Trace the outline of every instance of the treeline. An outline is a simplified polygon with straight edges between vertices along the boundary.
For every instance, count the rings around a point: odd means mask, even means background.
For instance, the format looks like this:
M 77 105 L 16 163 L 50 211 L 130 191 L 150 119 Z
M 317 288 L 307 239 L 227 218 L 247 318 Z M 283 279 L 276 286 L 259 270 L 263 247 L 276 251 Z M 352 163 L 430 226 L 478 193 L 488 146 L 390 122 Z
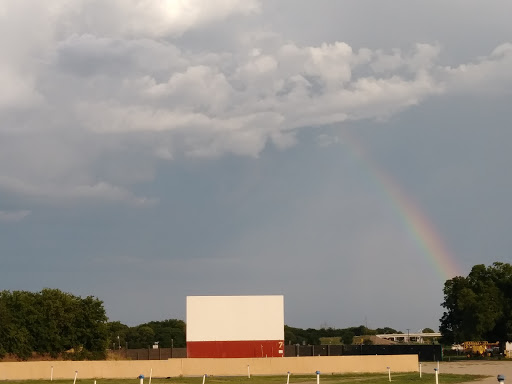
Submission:
M 92 296 L 83 298 L 55 289 L 44 289 L 40 292 L 14 291 L 0 291 L 0 359 L 9 354 L 26 360 L 32 353 L 47 354 L 72 359 L 102 359 L 106 357 L 107 349 L 146 348 L 156 343 L 163 348 L 186 346 L 186 325 L 184 321 L 175 319 L 156 321 L 130 327 L 118 321 L 109 322 L 102 301 Z M 512 340 L 512 265 L 504 263 L 495 263 L 491 266 L 475 265 L 467 277 L 458 276 L 445 282 L 443 305 L 445 309 L 440 328 L 445 344 L 474 340 L 503 341 Z M 352 344 L 354 336 L 394 333 L 401 333 L 390 327 L 370 329 L 362 327 L 306 329 L 285 326 L 285 343 L 317 345 L 325 338 L 338 338 L 343 344 Z M 433 331 L 425 328 L 424 332 Z
M 388 327 L 383 328 L 371 329 L 361 325 L 357 327 L 341 328 L 339 329 L 330 327 L 317 329 L 310 328 L 305 329 L 290 327 L 285 325 L 285 344 L 297 344 L 320 345 L 323 338 L 339 338 L 342 344 L 352 344 L 355 336 L 398 333 L 403 333 Z
M 134 349 L 151 347 L 156 341 L 161 348 L 169 348 L 171 347 L 182 348 L 186 347 L 186 325 L 184 321 L 173 319 L 162 321 L 155 321 L 143 324 L 133 327 L 129 327 L 117 321 L 108 324 L 109 330 L 109 348 L 114 349 L 122 349 L 127 348 Z M 295 344 L 320 345 L 323 338 L 338 338 L 345 344 L 352 344 L 354 336 L 396 333 L 402 333 L 394 329 L 387 327 L 374 329 L 370 329 L 362 325 L 357 327 L 353 327 L 338 329 L 332 327 L 316 329 L 311 328 L 305 329 L 293 327 L 285 325 L 284 332 L 285 344 Z
M 16 291 L 0 291 L 0 359 L 9 354 L 24 361 L 34 354 L 78 360 L 106 358 L 107 350 L 147 348 L 157 343 L 160 348 L 186 348 L 186 325 L 183 320 L 173 319 L 154 321 L 131 327 L 117 321 L 109 322 L 102 301 L 92 296 L 83 298 L 55 289 L 44 289 L 40 292 Z M 284 334 L 286 344 L 300 344 L 319 345 L 322 338 L 339 338 L 343 343 L 351 344 L 354 336 L 384 333 L 399 333 L 394 329 L 386 327 L 373 330 L 363 326 L 338 329 L 334 328 L 304 329 L 285 325 Z
M 55 289 L 45 289 L 36 293 L 24 291 L 0 291 L 0 357 L 10 354 L 14 355 L 21 359 L 26 359 L 31 356 L 33 352 L 40 354 L 48 354 L 55 357 L 67 351 L 66 356 L 71 359 L 105 359 L 108 338 L 107 317 L 103 306 L 103 302 L 92 296 L 83 298 Z
M 459 276 L 446 281 L 444 288 L 444 301 L 442 305 L 446 310 L 441 319 L 440 330 L 443 336 L 443 342 L 447 344 L 469 341 L 512 341 L 512 265 L 505 263 L 497 262 L 490 266 L 474 265 L 467 277 Z
M 108 349 L 133 348 L 146 348 L 158 341 L 159 347 L 186 347 L 185 321 L 175 319 L 155 321 L 133 327 L 125 325 L 118 321 L 109 322 L 102 301 L 92 296 L 83 298 L 55 289 L 44 289 L 40 292 L 16 291 L 0 291 L 0 360 L 9 354 L 21 360 L 26 360 L 34 354 L 76 360 L 106 359 Z
M 9 354 L 25 361 L 33 354 L 77 360 L 106 358 L 108 350 L 148 348 L 157 343 L 160 348 L 186 348 L 186 325 L 183 320 L 171 319 L 160 321 L 153 321 L 132 327 L 126 325 L 118 321 L 109 322 L 102 301 L 95 297 L 89 296 L 84 298 L 63 292 L 57 289 L 44 289 L 40 292 L 14 291 L 0 291 L 0 359 Z M 354 336 L 358 336 L 391 333 L 401 333 L 390 327 L 372 329 L 362 326 L 337 329 L 337 328 L 303 329 L 285 325 L 284 334 L 286 344 L 299 344 L 320 345 L 324 338 L 335 338 L 346 344 L 352 344 Z
M 172 347 L 181 348 L 186 347 L 186 326 L 184 321 L 175 319 L 169 319 L 162 321 L 154 321 L 136 326 L 130 327 L 118 321 L 108 323 L 108 329 L 109 339 L 108 344 L 110 349 L 121 349 L 128 348 L 132 349 L 147 348 L 157 343 L 160 348 L 168 348 Z

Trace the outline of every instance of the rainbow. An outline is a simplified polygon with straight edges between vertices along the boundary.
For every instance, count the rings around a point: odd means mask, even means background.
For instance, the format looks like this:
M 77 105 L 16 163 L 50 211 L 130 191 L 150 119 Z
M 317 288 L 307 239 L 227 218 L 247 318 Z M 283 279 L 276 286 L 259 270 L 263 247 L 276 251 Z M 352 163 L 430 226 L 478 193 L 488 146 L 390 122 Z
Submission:
M 461 269 L 456 262 L 452 254 L 448 249 L 441 236 L 417 203 L 409 196 L 404 191 L 398 183 L 381 167 L 368 155 L 364 147 L 351 135 L 344 131 L 341 137 L 342 143 L 347 145 L 352 153 L 366 169 L 369 176 L 384 193 L 394 209 L 399 215 L 405 226 L 409 234 L 428 261 L 439 274 L 442 280 L 444 281 L 460 275 Z

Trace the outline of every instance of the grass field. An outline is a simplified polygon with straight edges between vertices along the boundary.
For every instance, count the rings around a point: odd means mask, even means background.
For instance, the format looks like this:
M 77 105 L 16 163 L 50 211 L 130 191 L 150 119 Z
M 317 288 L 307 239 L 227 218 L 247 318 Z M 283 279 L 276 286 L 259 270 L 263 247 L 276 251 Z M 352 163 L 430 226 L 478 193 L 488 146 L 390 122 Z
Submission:
M 350 383 L 367 384 L 389 384 L 389 382 L 387 374 L 342 374 L 338 375 L 320 375 L 320 384 L 346 384 Z M 280 376 L 252 376 L 250 379 L 246 377 L 207 377 L 204 384 L 286 384 L 286 375 Z M 397 373 L 392 376 L 392 384 L 435 384 L 435 374 L 423 374 L 421 379 L 418 373 Z M 484 378 L 486 376 L 474 375 L 443 374 L 439 376 L 439 384 L 453 384 L 464 383 Z M 150 384 L 202 384 L 203 377 L 177 377 L 175 378 L 153 378 Z M 290 375 L 290 384 L 316 384 L 316 375 Z M 67 380 L 39 380 L 9 381 L 9 383 L 30 384 L 67 384 L 72 383 L 72 379 Z M 135 378 L 133 379 L 98 379 L 96 384 L 139 384 L 139 379 Z M 89 379 L 76 380 L 76 384 L 92 384 L 95 380 Z M 143 384 L 149 384 L 148 378 L 146 378 Z

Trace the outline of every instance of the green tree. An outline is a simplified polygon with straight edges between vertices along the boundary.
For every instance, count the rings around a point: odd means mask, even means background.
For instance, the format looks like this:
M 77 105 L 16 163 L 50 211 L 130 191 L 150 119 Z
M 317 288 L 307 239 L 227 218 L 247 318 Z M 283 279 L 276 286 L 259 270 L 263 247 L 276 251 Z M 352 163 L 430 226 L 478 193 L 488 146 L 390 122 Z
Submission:
M 34 337 L 33 349 L 37 352 L 42 353 L 49 353 L 54 356 L 62 352 L 77 346 L 76 328 L 73 323 L 76 316 L 77 304 L 78 298 L 68 293 L 63 292 L 57 289 L 51 289 L 45 288 L 39 294 L 35 294 L 36 307 L 38 310 L 37 321 L 30 327 Z
M 2 346 L 2 350 L 6 353 L 14 355 L 23 360 L 28 358 L 31 354 L 33 350 L 34 339 L 30 331 L 38 324 L 38 308 L 36 304 L 35 297 L 33 293 L 25 291 L 3 291 L 0 295 L 0 300 L 2 303 L 1 308 L 0 334 Z
M 285 325 L 284 332 L 285 330 L 285 344 L 301 344 L 305 343 L 313 345 L 318 345 L 325 338 L 340 338 L 344 344 L 352 344 L 355 336 L 373 335 L 387 333 L 401 333 L 392 328 L 386 327 L 384 328 L 370 329 L 363 325 L 356 327 L 343 328 L 339 329 L 331 327 L 323 327 L 319 329 L 315 329 L 309 328 L 305 330 L 300 328 L 296 328 Z
M 296 344 L 297 342 L 297 338 L 292 328 L 286 325 L 285 324 L 284 330 L 284 334 L 285 344 Z
M 284 329 L 285 331 L 285 344 L 289 344 L 291 341 L 291 344 L 307 344 L 309 339 L 308 331 L 301 328 L 292 327 L 285 325 Z
M 90 359 L 101 359 L 106 357 L 106 353 L 108 338 L 107 316 L 103 306 L 103 302 L 93 296 L 89 296 L 78 301 L 78 308 L 76 309 L 74 327 L 77 344 L 82 350 L 87 352 L 82 357 Z
M 167 348 L 171 347 L 171 345 L 175 347 L 186 347 L 186 329 L 185 322 L 181 320 L 175 319 L 169 319 L 162 321 L 153 321 L 145 324 L 153 329 L 154 333 L 155 341 L 158 341 L 160 347 Z
M 130 328 L 128 332 L 127 331 L 127 336 L 128 344 L 130 348 L 147 348 L 152 345 L 157 341 L 159 341 L 155 339 L 155 333 L 152 328 L 146 325 L 138 325 L 140 326 Z
M 385 328 L 377 328 L 376 330 L 377 334 L 395 334 L 399 333 L 398 331 L 392 328 L 388 327 L 383 327 Z
M 343 344 L 352 344 L 355 335 L 353 331 L 347 330 L 341 335 Z
M 55 289 L 44 289 L 40 292 L 36 293 L 24 291 L 0 291 L 0 354 L 11 353 L 21 359 L 27 359 L 33 352 L 56 355 L 72 348 L 81 354 L 69 356 L 73 358 L 104 358 L 107 338 L 106 327 L 106 314 L 101 301 L 91 296 L 84 299 Z
M 125 347 L 127 342 L 127 335 L 129 328 L 127 325 L 123 324 L 119 321 L 115 321 L 107 323 L 108 343 L 108 348 L 113 347 L 117 349 L 121 347 Z
M 186 347 L 186 326 L 184 320 L 172 319 L 162 321 L 154 321 L 125 329 L 120 334 L 120 338 L 123 342 L 127 342 L 129 348 L 146 348 L 156 342 L 158 342 L 160 347 L 165 348 L 169 348 L 172 346 L 179 348 Z M 111 337 L 116 337 L 116 335 L 111 335 Z
M 443 343 L 463 342 L 469 340 L 505 341 L 512 338 L 512 268 L 510 264 L 496 262 L 491 266 L 475 265 L 467 277 L 458 276 L 445 282 L 444 291 L 444 301 L 442 305 L 446 310 L 442 316 L 440 328 Z

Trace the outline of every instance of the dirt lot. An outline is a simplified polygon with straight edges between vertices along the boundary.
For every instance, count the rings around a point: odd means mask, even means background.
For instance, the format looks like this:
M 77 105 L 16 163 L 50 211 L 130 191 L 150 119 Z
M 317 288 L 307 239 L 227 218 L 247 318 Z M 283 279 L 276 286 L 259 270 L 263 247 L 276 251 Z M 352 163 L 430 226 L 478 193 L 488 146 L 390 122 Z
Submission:
M 441 362 L 439 370 L 440 374 L 439 379 L 439 383 L 442 384 L 442 373 L 471 374 L 483 375 L 490 376 L 480 381 L 474 383 L 489 384 L 497 384 L 497 375 L 501 374 L 505 375 L 505 384 L 512 383 L 512 360 L 507 360 L 503 361 L 473 361 L 451 362 Z M 434 368 L 437 368 L 437 363 L 425 362 L 427 363 L 422 363 L 422 371 L 426 373 L 430 373 L 434 372 Z

